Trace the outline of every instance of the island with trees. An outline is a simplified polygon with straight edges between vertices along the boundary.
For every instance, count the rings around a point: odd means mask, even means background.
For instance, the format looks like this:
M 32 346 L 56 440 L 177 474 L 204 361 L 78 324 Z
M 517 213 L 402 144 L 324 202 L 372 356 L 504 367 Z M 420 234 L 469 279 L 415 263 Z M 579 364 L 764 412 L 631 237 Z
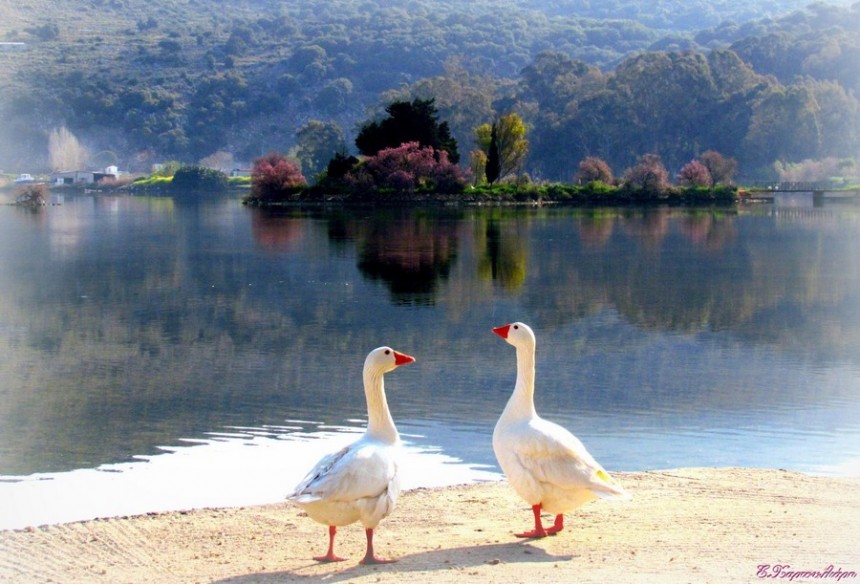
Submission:
M 525 124 L 516 113 L 509 113 L 475 128 L 476 149 L 471 151 L 468 169 L 458 165 L 459 150 L 446 121 L 440 121 L 433 99 L 416 99 L 412 101 L 394 101 L 385 108 L 386 117 L 365 123 L 358 132 L 356 145 L 362 157 L 348 156 L 342 151 L 333 151 L 328 163 L 311 184 L 301 172 L 299 163 L 282 154 L 272 153 L 255 160 L 251 176 L 250 192 L 244 199 L 247 204 L 263 206 L 305 202 L 401 202 L 405 201 L 460 202 L 538 202 L 608 204 L 656 202 L 665 203 L 728 203 L 737 201 L 737 190 L 732 183 L 737 163 L 714 151 L 708 151 L 685 165 L 678 174 L 674 186 L 665 167 L 657 154 L 645 154 L 618 179 L 604 160 L 590 156 L 580 162 L 573 183 L 523 181 L 522 164 L 529 146 Z M 324 158 L 323 151 L 315 151 L 313 157 Z

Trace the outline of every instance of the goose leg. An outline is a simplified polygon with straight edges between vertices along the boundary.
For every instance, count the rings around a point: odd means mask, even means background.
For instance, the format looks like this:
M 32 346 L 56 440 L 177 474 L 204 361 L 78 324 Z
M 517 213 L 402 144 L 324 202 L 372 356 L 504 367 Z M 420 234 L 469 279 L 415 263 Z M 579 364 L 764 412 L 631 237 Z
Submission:
M 554 535 L 563 530 L 564 527 L 563 522 L 563 514 L 558 514 L 555 518 L 554 525 L 546 529 L 546 533 L 549 535 Z
M 532 507 L 535 523 L 535 529 L 527 532 L 516 534 L 516 537 L 525 538 L 541 538 L 547 536 L 547 531 L 543 528 L 541 520 L 541 504 L 539 503 Z
M 314 560 L 322 562 L 333 562 L 344 561 L 346 558 L 339 557 L 334 554 L 334 542 L 336 531 L 336 526 L 330 524 L 329 529 L 329 543 L 328 550 L 326 555 L 313 557 Z
M 373 528 L 366 528 L 367 548 L 365 556 L 359 563 L 363 565 L 391 563 L 397 561 L 393 559 L 386 559 L 377 557 L 374 553 L 373 546 Z

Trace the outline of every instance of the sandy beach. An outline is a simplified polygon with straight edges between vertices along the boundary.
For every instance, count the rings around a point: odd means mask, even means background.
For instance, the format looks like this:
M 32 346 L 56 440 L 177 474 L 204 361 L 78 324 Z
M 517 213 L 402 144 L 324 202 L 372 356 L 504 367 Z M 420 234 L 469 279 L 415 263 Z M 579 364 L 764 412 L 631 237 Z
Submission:
M 336 551 L 348 561 L 329 564 L 314 563 L 310 556 L 325 552 L 326 530 L 289 503 L 228 509 L 207 509 L 105 519 L 0 532 L 0 582 L 54 582 L 167 583 L 218 582 L 242 584 L 303 581 L 360 582 L 754 582 L 763 580 L 860 582 L 860 479 L 814 477 L 784 470 L 728 469 L 690 469 L 614 474 L 633 496 L 631 501 L 596 501 L 567 516 L 564 532 L 541 540 L 518 540 L 512 533 L 531 527 L 531 512 L 505 482 L 405 491 L 394 514 L 380 524 L 375 541 L 378 554 L 399 559 L 395 564 L 359 566 L 366 541 L 358 524 L 339 529 Z

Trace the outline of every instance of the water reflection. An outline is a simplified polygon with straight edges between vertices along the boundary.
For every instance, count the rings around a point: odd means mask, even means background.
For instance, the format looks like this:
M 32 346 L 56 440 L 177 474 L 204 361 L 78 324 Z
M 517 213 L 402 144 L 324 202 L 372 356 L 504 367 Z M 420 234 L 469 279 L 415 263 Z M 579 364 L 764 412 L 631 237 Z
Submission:
M 841 463 L 860 454 L 840 440 L 860 437 L 860 263 L 855 242 L 860 234 L 860 215 L 855 208 L 761 209 L 748 212 L 720 209 L 602 209 L 288 210 L 275 213 L 242 208 L 237 202 L 179 203 L 169 198 L 83 197 L 33 215 L 0 208 L 0 464 L 0 475 L 12 476 L 95 467 L 159 453 L 159 448 L 229 427 L 277 427 L 287 417 L 337 425 L 366 415 L 358 379 L 365 352 L 385 342 L 416 355 L 419 362 L 390 381 L 390 399 L 395 418 L 429 424 L 422 446 L 444 444 L 445 453 L 468 462 L 494 465 L 488 436 L 513 383 L 513 355 L 489 333 L 489 327 L 516 319 L 530 322 L 539 333 L 539 407 L 586 438 L 605 464 L 626 469 L 685 464 L 771 464 L 781 443 L 800 453 L 792 468 Z M 741 438 L 720 443 L 724 450 L 708 452 L 714 428 L 727 428 Z M 808 448 L 785 437 L 800 428 L 822 433 Z M 840 455 L 819 452 L 839 443 Z M 452 437 L 468 435 L 469 449 Z M 766 443 L 766 451 L 743 446 Z
M 396 304 L 433 304 L 439 285 L 448 278 L 451 268 L 457 257 L 458 241 L 456 224 L 436 216 L 412 213 L 376 214 L 362 221 L 352 222 L 348 230 L 353 233 L 359 252 L 358 270 L 368 279 L 384 281 L 390 291 L 392 299 Z
M 299 218 L 279 213 L 261 211 L 251 214 L 251 226 L 254 239 L 263 249 L 279 252 L 288 252 L 294 250 L 302 240 L 305 222 Z
M 510 221 L 502 221 L 497 215 L 486 219 L 484 233 L 484 249 L 480 260 L 479 272 L 481 276 L 496 281 L 506 290 L 515 291 L 522 286 L 526 279 L 528 248 L 528 243 L 525 233 L 524 221 L 515 218 Z

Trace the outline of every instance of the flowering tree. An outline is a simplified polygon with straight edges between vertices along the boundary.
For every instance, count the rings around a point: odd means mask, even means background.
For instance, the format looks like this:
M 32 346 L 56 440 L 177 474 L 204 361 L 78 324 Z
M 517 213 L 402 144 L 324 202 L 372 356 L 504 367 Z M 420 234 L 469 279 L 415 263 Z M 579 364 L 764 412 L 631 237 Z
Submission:
M 372 185 L 377 188 L 388 188 L 401 192 L 411 192 L 419 189 L 440 192 L 459 192 L 466 183 L 466 178 L 460 168 L 449 160 L 447 152 L 429 147 L 421 147 L 419 142 L 407 142 L 395 148 L 386 148 L 381 150 L 374 156 L 368 157 L 362 166 L 351 174 L 353 185 L 368 185 L 372 178 Z
M 308 183 L 296 164 L 283 155 L 276 153 L 270 153 L 254 161 L 251 174 L 252 192 L 252 197 L 258 200 L 271 200 L 295 191 Z
M 574 177 L 574 182 L 580 185 L 598 181 L 608 185 L 614 184 L 614 177 L 612 171 L 608 164 L 601 158 L 591 156 L 586 158 L 579 163 L 578 170 Z
M 683 167 L 679 172 L 677 176 L 678 183 L 684 186 L 705 187 L 711 187 L 713 184 L 711 174 L 707 167 L 699 160 L 692 160 Z
M 728 158 L 716 151 L 712 150 L 708 150 L 699 157 L 700 162 L 709 170 L 713 185 L 721 184 L 726 185 L 731 185 L 737 170 L 737 161 L 733 158 Z
M 645 154 L 640 157 L 638 163 L 632 167 L 628 168 L 623 175 L 623 181 L 627 186 L 656 194 L 666 191 L 669 187 L 669 175 L 659 155 L 655 154 Z

